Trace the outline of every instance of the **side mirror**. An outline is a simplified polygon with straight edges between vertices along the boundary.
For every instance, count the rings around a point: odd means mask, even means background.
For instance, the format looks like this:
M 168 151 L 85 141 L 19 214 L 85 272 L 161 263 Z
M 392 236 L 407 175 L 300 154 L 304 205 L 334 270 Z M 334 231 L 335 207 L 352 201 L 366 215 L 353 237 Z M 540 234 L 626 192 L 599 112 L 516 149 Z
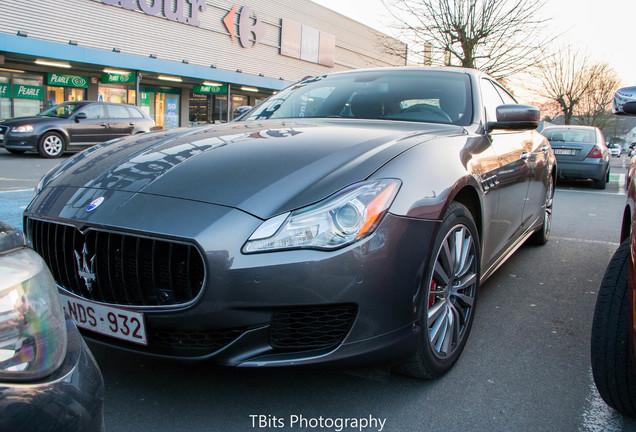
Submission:
M 84 112 L 80 112 L 74 118 L 76 123 L 80 121 L 80 120 L 84 120 L 88 118 L 86 113 Z
M 507 104 L 496 107 L 497 122 L 488 122 L 488 130 L 498 129 L 517 130 L 524 130 L 535 129 L 539 126 L 540 120 L 540 110 L 536 107 L 527 105 Z
M 616 91 L 613 102 L 612 106 L 612 110 L 614 114 L 621 115 L 629 115 L 633 116 L 636 115 L 636 85 L 635 86 L 622 88 Z

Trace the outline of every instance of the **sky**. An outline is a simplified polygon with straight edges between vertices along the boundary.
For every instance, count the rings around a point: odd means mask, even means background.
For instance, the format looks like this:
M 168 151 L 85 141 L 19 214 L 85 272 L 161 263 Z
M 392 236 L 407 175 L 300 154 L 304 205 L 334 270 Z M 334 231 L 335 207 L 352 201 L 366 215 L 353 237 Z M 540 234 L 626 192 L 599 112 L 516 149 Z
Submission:
M 564 45 L 570 44 L 589 53 L 593 60 L 609 63 L 621 77 L 624 86 L 636 85 L 636 34 L 633 29 L 636 28 L 636 0 L 548 0 L 542 10 L 543 16 L 551 18 L 550 25 L 559 36 L 558 43 Z M 380 0 L 311 0 L 375 29 L 391 34 L 390 29 L 391 18 Z

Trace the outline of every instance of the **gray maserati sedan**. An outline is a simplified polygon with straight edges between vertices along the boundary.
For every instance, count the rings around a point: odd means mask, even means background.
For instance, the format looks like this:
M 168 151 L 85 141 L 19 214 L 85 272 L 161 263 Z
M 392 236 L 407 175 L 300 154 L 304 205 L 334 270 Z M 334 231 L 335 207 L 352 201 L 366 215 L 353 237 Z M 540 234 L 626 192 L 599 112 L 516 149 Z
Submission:
M 542 245 L 549 239 L 556 165 L 548 140 L 535 131 L 540 118 L 539 109 L 521 104 L 493 79 L 472 69 L 403 67 L 350 71 L 304 79 L 266 100 L 236 122 L 153 133 L 110 141 L 76 155 L 44 176 L 24 214 L 25 229 L 35 250 L 44 257 L 58 283 L 63 305 L 87 338 L 116 347 L 161 357 L 209 361 L 213 364 L 238 367 L 313 366 L 354 367 L 380 363 L 419 378 L 435 378 L 449 370 L 461 354 L 473 323 L 480 285 L 527 239 Z

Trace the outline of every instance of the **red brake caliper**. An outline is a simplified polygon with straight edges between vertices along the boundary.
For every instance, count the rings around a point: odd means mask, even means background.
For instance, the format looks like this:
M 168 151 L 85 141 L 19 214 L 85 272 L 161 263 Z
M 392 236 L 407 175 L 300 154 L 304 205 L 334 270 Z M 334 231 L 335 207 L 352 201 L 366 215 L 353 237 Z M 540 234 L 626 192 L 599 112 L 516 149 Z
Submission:
M 437 281 L 433 278 L 432 278 L 430 287 L 429 296 L 429 302 L 428 300 L 429 306 L 428 304 L 429 309 L 434 305 L 435 301 L 435 295 L 431 295 L 430 292 L 437 291 L 438 286 Z

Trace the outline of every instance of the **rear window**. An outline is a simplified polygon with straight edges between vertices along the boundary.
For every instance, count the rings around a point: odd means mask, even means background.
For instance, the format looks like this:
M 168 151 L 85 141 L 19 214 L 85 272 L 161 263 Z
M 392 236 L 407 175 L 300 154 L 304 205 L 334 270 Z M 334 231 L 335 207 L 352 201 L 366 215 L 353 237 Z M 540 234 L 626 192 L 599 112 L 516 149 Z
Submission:
M 577 143 L 596 144 L 596 135 L 594 129 L 549 129 L 542 132 L 545 137 L 551 142 L 560 142 Z

